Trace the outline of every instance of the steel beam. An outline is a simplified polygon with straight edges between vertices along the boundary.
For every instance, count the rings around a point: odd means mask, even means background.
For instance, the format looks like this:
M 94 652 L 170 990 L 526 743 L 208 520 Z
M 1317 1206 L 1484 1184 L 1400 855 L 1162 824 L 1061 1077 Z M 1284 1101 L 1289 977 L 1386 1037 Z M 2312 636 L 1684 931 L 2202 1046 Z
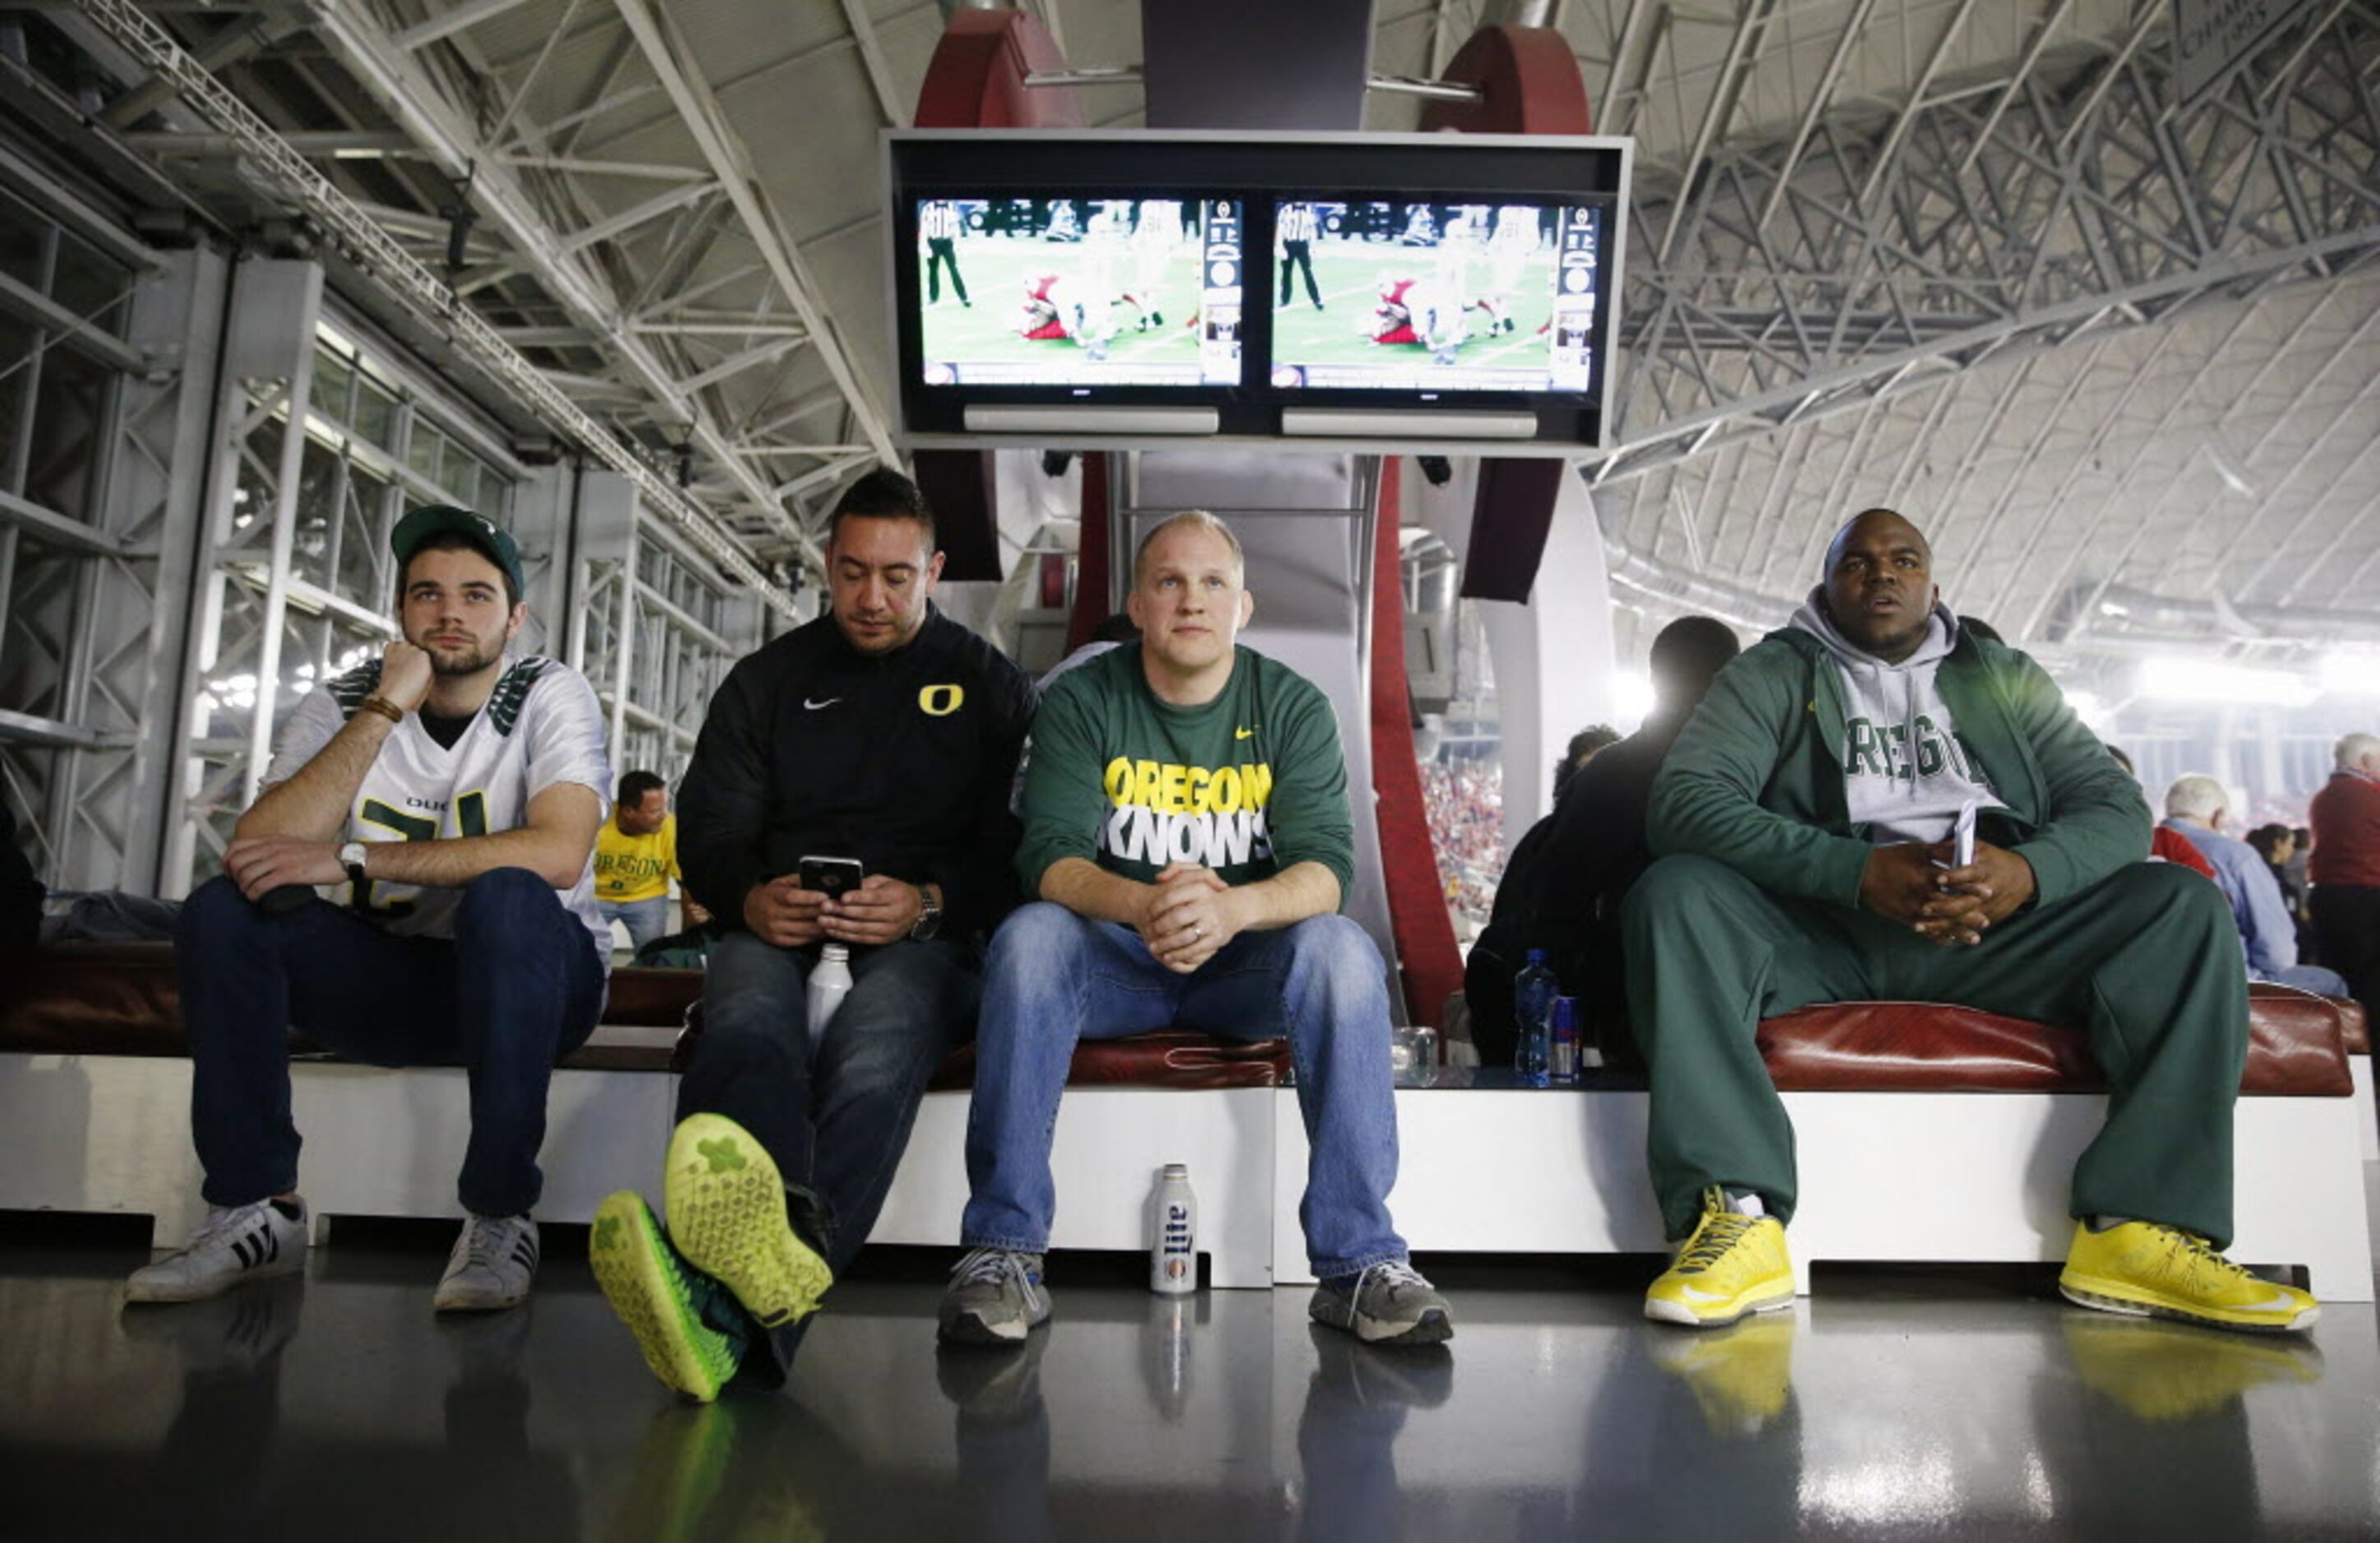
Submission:
M 818 287 L 770 207 L 761 200 L 759 178 L 746 150 L 703 80 L 681 67 L 670 22 L 643 0 L 614 0 L 648 63 L 699 146 L 705 160 L 736 207 L 741 221 L 788 302 L 810 332 L 820 359 L 849 404 L 861 433 L 887 464 L 899 462 L 886 422 L 844 352 L 838 335 L 818 302 Z

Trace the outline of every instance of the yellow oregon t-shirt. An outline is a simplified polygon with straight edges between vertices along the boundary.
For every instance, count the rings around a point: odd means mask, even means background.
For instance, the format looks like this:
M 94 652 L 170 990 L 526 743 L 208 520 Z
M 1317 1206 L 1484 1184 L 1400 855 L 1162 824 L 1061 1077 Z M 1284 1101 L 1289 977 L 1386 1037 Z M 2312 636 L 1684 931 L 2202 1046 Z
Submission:
M 675 851 L 676 823 L 674 812 L 666 817 L 658 831 L 649 835 L 630 836 L 620 831 L 615 819 L 605 819 L 598 837 L 593 861 L 596 899 L 604 902 L 636 902 L 667 894 L 669 880 L 681 878 Z

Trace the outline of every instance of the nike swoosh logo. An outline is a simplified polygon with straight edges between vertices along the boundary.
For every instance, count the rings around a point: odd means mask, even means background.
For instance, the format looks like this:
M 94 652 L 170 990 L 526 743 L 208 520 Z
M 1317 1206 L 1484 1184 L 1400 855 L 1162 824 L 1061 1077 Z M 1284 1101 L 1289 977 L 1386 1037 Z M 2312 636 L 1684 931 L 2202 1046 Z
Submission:
M 834 705 L 842 699 L 838 697 L 822 700 L 813 700 L 806 698 L 803 704 L 806 709 L 814 711 Z
M 1716 1294 L 1706 1293 L 1688 1285 L 1682 1285 L 1678 1288 L 1681 1294 L 1694 1301 L 1710 1303 L 1726 1300 L 1724 1294 Z
M 1255 731 L 1248 728 L 1237 728 L 1235 732 L 1235 739 L 1244 740 L 1252 737 Z

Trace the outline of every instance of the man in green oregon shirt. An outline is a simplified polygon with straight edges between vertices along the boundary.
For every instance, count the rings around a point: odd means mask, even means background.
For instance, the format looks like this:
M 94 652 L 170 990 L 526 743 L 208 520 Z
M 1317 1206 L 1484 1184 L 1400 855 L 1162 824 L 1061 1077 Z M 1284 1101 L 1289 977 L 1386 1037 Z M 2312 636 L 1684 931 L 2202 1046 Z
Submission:
M 1139 545 L 1128 610 L 1142 638 L 1082 664 L 1051 685 L 1034 720 L 1022 790 L 1021 879 L 1039 899 L 1014 913 L 994 937 L 987 966 L 966 1151 L 971 1191 L 961 1231 L 965 1248 L 941 1310 L 941 1337 L 954 1343 L 1017 1345 L 1051 1310 L 1040 1270 L 1056 1199 L 1049 1156 L 1057 1111 L 1076 1042 L 1185 1025 L 1239 1039 L 1288 1038 L 1311 1155 L 1302 1217 L 1318 1286 L 1311 1317 L 1371 1343 L 1435 1343 L 1451 1336 L 1448 1305 L 1412 1267 L 1385 1205 L 1398 1168 L 1385 967 L 1368 935 L 1339 912 L 1353 875 L 1353 831 L 1335 718 L 1323 693 L 1283 665 L 1234 643 L 1253 611 L 1238 540 L 1213 516 L 1194 510 L 1161 522 Z

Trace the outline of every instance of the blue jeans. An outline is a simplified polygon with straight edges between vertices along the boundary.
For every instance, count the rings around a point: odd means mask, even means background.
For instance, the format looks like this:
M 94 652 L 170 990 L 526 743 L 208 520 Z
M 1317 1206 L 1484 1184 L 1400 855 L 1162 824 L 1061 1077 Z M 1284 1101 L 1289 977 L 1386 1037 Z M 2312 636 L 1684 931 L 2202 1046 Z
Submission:
M 597 901 L 599 915 L 607 924 L 615 920 L 624 923 L 629 936 L 631 951 L 640 950 L 649 942 L 665 934 L 668 929 L 668 896 L 662 894 L 637 901 Z
M 1397 1173 L 1398 1145 L 1390 1059 L 1390 1022 L 1384 966 L 1366 932 L 1342 916 L 1316 916 L 1286 929 L 1241 933 L 1190 976 L 1177 975 L 1156 961 L 1136 933 L 1119 924 L 1090 921 L 1053 903 L 1038 902 L 1014 912 L 993 939 L 987 966 L 966 1149 L 971 1195 L 962 1223 L 962 1245 L 1038 1254 L 1046 1248 L 1056 1202 L 1049 1159 L 1058 1110 L 1076 1043 L 1182 1026 L 1244 1041 L 1287 1037 L 1311 1155 L 1300 1215 L 1315 1274 L 1331 1280 L 1408 1256 L 1385 1206 Z
M 807 984 L 817 951 L 783 949 L 738 930 L 722 939 L 710 954 L 703 999 L 703 1028 L 679 1087 L 677 1118 L 706 1112 L 735 1120 L 767 1148 L 788 1189 L 790 1217 L 839 1276 L 860 1251 L 888 1194 L 927 1084 L 975 1003 L 980 980 L 971 949 L 953 941 L 908 941 L 860 951 L 851 963 L 854 985 L 822 1034 L 812 1034 L 807 1016 Z M 781 1370 L 800 1341 L 797 1326 L 771 1336 Z
M 193 1060 L 192 1128 L 209 1203 L 231 1208 L 296 1189 L 301 1140 L 291 1118 L 287 1041 L 291 1027 L 345 1059 L 382 1066 L 460 1063 L 468 1073 L 472 1128 L 458 1183 L 458 1198 L 468 1211 L 491 1217 L 528 1213 L 542 1190 L 536 1156 L 543 1137 L 552 1066 L 585 1041 L 601 1017 L 605 975 L 588 929 L 543 879 L 523 869 L 499 869 L 464 885 L 455 940 L 390 936 L 350 911 L 317 899 L 277 917 L 247 901 L 228 877 L 212 880 L 193 893 L 180 915 L 176 953 L 183 1019 Z
M 2319 995 L 2338 998 L 2350 996 L 2348 983 L 2338 972 L 2321 966 L 2299 965 L 2268 971 L 2250 971 L 2252 979 L 2278 983 Z

